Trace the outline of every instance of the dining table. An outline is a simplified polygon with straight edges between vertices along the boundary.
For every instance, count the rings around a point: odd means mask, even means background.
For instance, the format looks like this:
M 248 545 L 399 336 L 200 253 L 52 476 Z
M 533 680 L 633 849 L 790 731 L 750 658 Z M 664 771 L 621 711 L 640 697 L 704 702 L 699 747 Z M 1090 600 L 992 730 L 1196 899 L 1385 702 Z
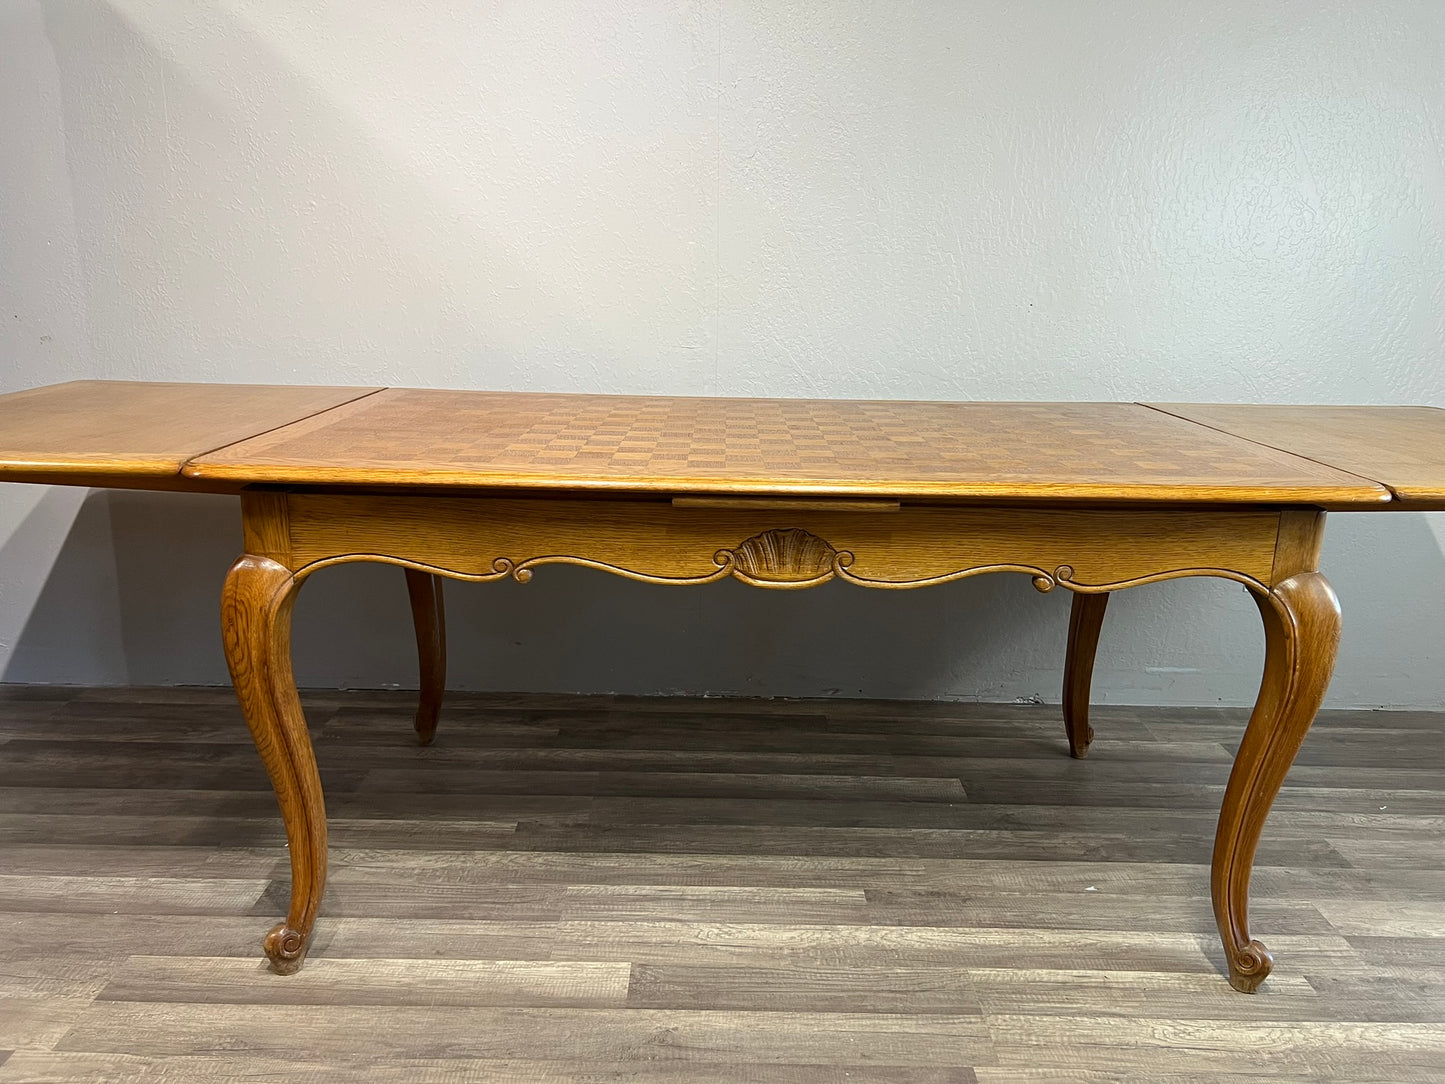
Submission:
M 551 565 L 576 565 L 651 584 L 691 586 L 731 579 L 766 590 L 800 590 L 835 581 L 883 591 L 923 588 L 990 573 L 1027 575 L 1038 592 L 1066 591 L 1072 598 L 1061 698 L 1068 754 L 1085 758 L 1093 738 L 1088 711 L 1094 657 L 1111 593 L 1181 577 L 1215 577 L 1240 583 L 1256 604 L 1265 631 L 1262 684 L 1237 748 L 1220 809 L 1211 862 L 1211 894 L 1230 984 L 1253 993 L 1274 964 L 1248 922 L 1250 871 L 1267 815 L 1328 688 L 1340 637 L 1340 604 L 1319 563 L 1327 513 L 1445 510 L 1445 411 L 1431 407 L 1101 402 L 977 402 L 717 397 L 83 380 L 0 395 L 0 481 L 236 495 L 241 513 L 240 553 L 225 579 L 219 606 L 222 643 L 239 703 L 277 798 L 290 851 L 290 908 L 262 943 L 275 972 L 300 968 L 323 900 L 328 854 L 325 797 L 291 665 L 290 620 L 299 589 L 313 575 L 338 564 L 375 561 L 404 569 L 420 658 L 419 741 L 434 740 L 446 685 L 443 580 L 527 583 Z

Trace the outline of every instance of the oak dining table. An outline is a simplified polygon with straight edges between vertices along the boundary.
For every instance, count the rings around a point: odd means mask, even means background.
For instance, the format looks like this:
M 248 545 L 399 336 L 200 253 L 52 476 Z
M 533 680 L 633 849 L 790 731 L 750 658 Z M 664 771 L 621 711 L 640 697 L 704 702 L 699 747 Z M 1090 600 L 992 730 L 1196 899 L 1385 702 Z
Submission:
M 835 580 L 873 589 L 914 589 L 993 572 L 1028 575 L 1036 589 L 1072 594 L 1061 709 L 1070 754 L 1085 757 L 1093 737 L 1088 710 L 1093 659 L 1111 592 L 1180 577 L 1217 577 L 1241 583 L 1255 601 L 1266 633 L 1261 689 L 1239 744 L 1220 810 L 1211 865 L 1211 895 L 1231 985 L 1253 993 L 1273 968 L 1272 954 L 1252 935 L 1248 914 L 1250 871 L 1266 817 L 1327 689 L 1338 645 L 1341 608 L 1319 564 L 1327 512 L 1445 509 L 1445 410 L 1415 407 L 749 399 L 225 384 L 80 381 L 0 395 L 0 481 L 239 495 L 243 546 L 224 583 L 220 608 L 223 645 L 237 695 L 284 818 L 292 875 L 288 913 L 263 939 L 273 969 L 286 974 L 302 966 L 321 904 L 328 865 L 324 794 L 290 662 L 290 618 L 299 587 L 313 574 L 344 562 L 382 562 L 405 570 L 420 656 L 419 740 L 434 739 L 446 680 L 442 579 L 528 582 L 550 564 L 578 565 L 649 583 L 697 586 L 731 578 L 762 589 L 804 589 Z

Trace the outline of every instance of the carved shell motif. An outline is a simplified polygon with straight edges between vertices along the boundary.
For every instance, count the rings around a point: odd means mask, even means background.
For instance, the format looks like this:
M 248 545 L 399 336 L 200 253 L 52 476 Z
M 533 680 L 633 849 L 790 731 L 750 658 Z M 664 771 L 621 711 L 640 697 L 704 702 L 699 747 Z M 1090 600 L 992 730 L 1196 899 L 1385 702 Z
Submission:
M 803 529 L 769 529 L 747 539 L 731 551 L 723 550 L 718 558 L 731 557 L 735 574 L 741 579 L 774 583 L 803 583 L 832 576 L 837 551 L 823 539 Z

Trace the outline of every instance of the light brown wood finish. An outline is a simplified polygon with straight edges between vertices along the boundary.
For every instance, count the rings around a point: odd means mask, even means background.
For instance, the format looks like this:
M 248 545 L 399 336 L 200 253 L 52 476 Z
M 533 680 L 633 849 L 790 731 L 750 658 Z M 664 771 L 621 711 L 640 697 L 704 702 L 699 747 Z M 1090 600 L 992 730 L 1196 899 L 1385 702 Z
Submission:
M 122 487 L 235 490 L 236 486 L 180 478 L 180 470 L 190 459 L 222 446 L 304 419 L 381 390 L 366 388 L 99 381 L 80 381 L 0 395 L 0 480 Z
M 732 577 L 759 587 L 796 590 L 836 579 L 894 590 L 929 585 L 982 573 L 1006 571 L 1028 575 L 1040 591 L 1061 587 L 1103 600 L 1109 590 L 1183 576 L 1210 575 L 1241 581 L 1260 597 L 1268 635 L 1265 681 L 1220 818 L 1213 873 L 1219 919 L 1232 984 L 1252 991 L 1268 972 L 1270 956 L 1248 933 L 1248 874 L 1270 803 L 1299 746 L 1328 680 L 1337 641 L 1318 600 L 1331 594 L 1316 570 L 1324 517 L 1317 510 L 1055 510 L 1016 508 L 903 508 L 891 512 L 757 508 L 695 508 L 654 501 L 516 500 L 260 491 L 242 495 L 248 554 L 239 566 L 284 570 L 292 584 L 336 563 L 386 561 L 418 573 L 481 581 L 509 578 L 525 583 L 549 563 L 578 564 L 653 583 L 696 584 Z M 1070 737 L 1076 755 L 1087 747 L 1087 676 L 1104 604 L 1090 601 L 1076 608 L 1070 648 Z M 300 946 L 279 962 L 289 967 L 305 953 L 306 937 L 294 916 L 313 917 L 323 869 L 296 883 L 285 930 Z M 295 794 L 282 780 L 276 787 L 289 834 L 313 837 L 322 806 Z M 263 647 L 275 641 L 232 636 L 239 647 L 238 673 L 265 672 L 278 687 L 289 677 L 279 668 L 245 664 L 246 645 Z M 309 744 L 291 744 L 292 774 L 315 771 Z M 277 687 L 253 699 L 263 713 L 292 694 Z M 273 595 L 255 591 L 238 597 L 268 607 Z
M 223 641 L 233 684 L 255 743 L 270 778 L 285 822 L 292 874 L 291 901 L 287 917 L 266 935 L 263 946 L 275 969 L 282 974 L 294 972 L 303 961 L 325 884 L 328 852 L 324 799 L 311 742 L 292 673 L 290 642 L 291 615 L 300 581 L 285 567 L 266 556 L 243 555 L 231 569 L 224 586 L 221 611 Z
M 1087 756 L 1094 734 L 1089 719 L 1091 685 L 1096 652 L 1109 595 L 1104 592 L 1092 594 L 1075 594 L 1072 599 L 1062 693 L 1062 708 L 1071 756 L 1081 759 Z
M 797 588 L 837 579 L 879 587 L 912 588 L 998 570 L 1029 574 L 1044 591 L 1064 582 L 1081 589 L 1114 588 L 1172 576 L 1224 574 L 1268 584 L 1273 570 L 1282 514 L 1272 509 L 1190 510 L 1074 510 L 1017 508 L 911 507 L 888 513 L 753 509 L 726 510 L 682 507 L 659 501 L 469 498 L 297 492 L 284 497 L 284 509 L 262 510 L 255 496 L 243 497 L 243 506 L 274 523 L 286 562 L 296 572 L 343 561 L 383 558 L 464 579 L 526 581 L 548 564 L 579 564 L 657 583 L 699 584 L 731 577 L 756 585 Z
M 446 678 L 446 641 L 442 577 L 412 568 L 405 568 L 405 575 L 418 649 L 419 677 L 419 700 L 414 726 L 422 745 L 430 744 L 434 739 L 445 694 Z
M 1388 487 L 1403 504 L 1399 507 L 1445 508 L 1445 410 L 1429 407 L 1393 406 L 1334 406 L 1148 403 L 1158 410 L 1237 436 L 1375 480 Z
M 1231 985 L 1244 992 L 1255 992 L 1273 967 L 1273 957 L 1261 942 L 1251 937 L 1248 915 L 1249 885 L 1255 852 L 1267 814 L 1316 714 L 1332 674 L 1340 632 L 1340 605 L 1327 580 L 1316 571 L 1303 571 L 1276 584 L 1268 593 L 1255 593 L 1266 632 L 1266 660 L 1260 695 L 1234 762 L 1216 834 L 1211 880 L 1216 921 L 1226 950 Z
M 1340 607 L 1333 590 L 1317 569 L 1325 518 L 1322 513 L 1303 509 L 1282 513 L 1268 590 L 1250 583 L 1266 630 L 1266 657 L 1260 693 L 1226 791 L 1217 829 L 1211 875 L 1216 921 L 1224 944 L 1231 986 L 1253 994 L 1271 971 L 1274 959 L 1264 944 L 1249 936 L 1248 891 L 1253 858 L 1269 809 L 1322 701 L 1332 673 L 1340 635 Z M 1085 757 L 1094 734 L 1087 721 L 1092 670 L 1108 594 L 1078 594 L 1072 604 L 1062 703 L 1071 755 Z
M 1362 478 L 1130 403 L 966 403 L 638 397 L 389 389 L 334 411 L 199 457 L 184 469 L 187 477 L 203 480 L 294 485 L 398 486 L 742 496 L 786 494 L 964 501 L 1009 499 L 1047 502 L 1089 500 L 1377 505 L 1390 499 L 1386 489 Z
M 305 953 L 326 878 L 326 824 L 319 779 L 289 667 L 289 615 L 298 585 L 317 570 L 346 561 L 385 561 L 408 569 L 423 678 L 417 733 L 431 737 L 444 677 L 439 577 L 525 582 L 549 563 L 577 564 L 655 583 L 702 584 L 730 577 L 763 588 L 797 589 L 835 580 L 888 589 L 921 587 L 988 572 L 1026 573 L 1041 592 L 1060 586 L 1081 596 L 1072 624 L 1065 710 L 1073 753 L 1088 749 L 1088 677 L 1107 591 L 1165 579 L 1206 574 L 1237 580 L 1256 595 L 1266 624 L 1267 658 L 1261 692 L 1221 811 L 1213 869 L 1215 903 L 1232 983 L 1250 990 L 1264 977 L 1270 958 L 1248 931 L 1249 870 L 1266 814 L 1328 681 L 1338 633 L 1338 611 L 1317 567 L 1322 507 L 1369 509 L 1390 503 L 1390 491 L 1371 479 L 1396 470 L 1398 460 L 1351 463 L 1355 474 L 1261 442 L 1140 404 L 987 404 L 690 399 L 312 388 L 304 410 L 289 389 L 76 385 L 0 398 L 0 420 L 13 416 L 0 457 L 3 477 L 93 483 L 208 488 L 270 485 L 243 493 L 244 551 L 227 582 L 222 608 L 228 661 L 286 822 L 294 874 L 288 918 L 267 937 L 267 951 L 278 969 L 296 969 Z M 206 412 L 226 401 L 240 404 L 224 426 Z M 124 402 L 127 421 L 111 424 Z

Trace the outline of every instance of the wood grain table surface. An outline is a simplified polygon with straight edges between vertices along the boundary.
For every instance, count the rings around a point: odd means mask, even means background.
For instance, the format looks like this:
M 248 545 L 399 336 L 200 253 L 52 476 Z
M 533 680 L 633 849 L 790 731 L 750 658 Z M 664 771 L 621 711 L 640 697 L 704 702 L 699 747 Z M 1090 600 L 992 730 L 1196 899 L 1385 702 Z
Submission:
M 1028 575 L 1038 591 L 1065 590 L 1073 596 L 1063 684 L 1064 731 L 1074 758 L 1090 753 L 1089 686 L 1108 599 L 1117 590 L 1173 578 L 1212 575 L 1245 585 L 1265 626 L 1265 663 L 1259 698 L 1238 745 L 1215 832 L 1210 891 L 1231 985 L 1253 993 L 1273 968 L 1272 954 L 1249 932 L 1249 880 L 1266 817 L 1318 709 L 1333 670 L 1341 620 L 1338 600 L 1318 565 L 1327 511 L 1445 508 L 1445 411 L 1406 407 L 1235 406 L 1121 403 L 970 403 L 688 398 L 403 389 L 77 383 L 0 397 L 0 480 L 240 493 L 244 543 L 221 596 L 222 635 L 236 692 L 281 808 L 292 866 L 287 915 L 264 939 L 274 969 L 294 973 L 306 958 L 327 880 L 328 832 L 325 797 L 290 664 L 290 611 L 305 579 L 338 563 L 383 562 L 405 569 L 423 681 L 414 727 L 423 744 L 436 738 L 446 679 L 442 579 L 527 582 L 549 565 L 574 564 L 658 584 L 706 584 L 730 577 L 759 588 L 801 589 L 836 579 L 871 588 L 910 589 L 998 571 Z
M 102 381 L 80 381 L 0 395 L 0 479 L 150 489 L 169 484 L 177 488 L 202 489 L 209 487 L 180 479 L 182 468 L 204 453 L 289 424 L 380 390 L 363 388 Z
M 1388 487 L 1396 499 L 1415 508 L 1445 505 L 1445 410 L 1428 407 L 1388 406 L 1292 406 L 1225 404 L 1153 404 L 1160 410 L 1266 446 L 1288 449 L 1292 453 L 1357 474 L 1370 476 Z
M 773 494 L 949 499 L 1271 501 L 1378 503 L 1389 495 L 1369 480 L 1140 405 L 1124 403 L 964 403 L 647 397 L 390 389 L 196 458 L 183 469 L 187 478 L 293 485 L 434 485 L 644 493 Z
M 1428 408 L 1341 408 L 1108 403 L 980 403 L 659 397 L 442 390 L 80 381 L 0 396 L 0 480 L 234 491 L 248 484 L 469 487 L 586 492 L 813 495 L 962 500 L 1084 500 L 1267 503 L 1305 502 L 1336 508 L 1389 503 L 1392 489 L 1414 501 L 1445 501 L 1445 467 L 1430 475 L 1430 450 L 1445 440 L 1445 411 Z

